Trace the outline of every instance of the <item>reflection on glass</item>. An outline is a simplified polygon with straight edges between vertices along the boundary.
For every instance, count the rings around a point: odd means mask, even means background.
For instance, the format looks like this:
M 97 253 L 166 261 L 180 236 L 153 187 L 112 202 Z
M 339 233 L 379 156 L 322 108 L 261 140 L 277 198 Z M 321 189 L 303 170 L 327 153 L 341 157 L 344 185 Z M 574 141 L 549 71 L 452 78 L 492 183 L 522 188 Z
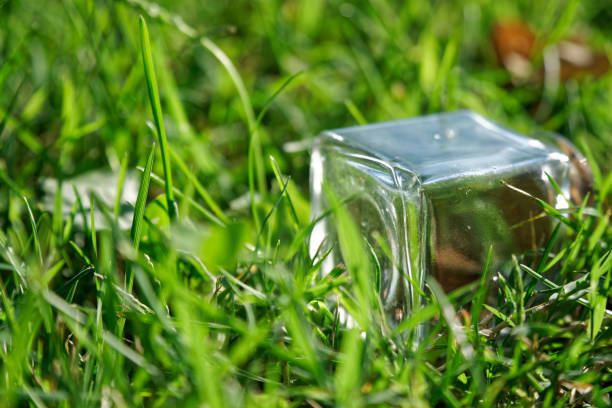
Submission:
M 350 198 L 346 204 L 360 230 L 379 272 L 375 279 L 388 320 L 393 326 L 421 302 L 415 285 L 422 288 L 427 274 L 432 274 L 445 290 L 449 291 L 479 278 L 488 252 L 492 246 L 492 269 L 499 270 L 512 255 L 540 247 L 545 244 L 551 232 L 552 219 L 541 216 L 542 210 L 535 200 L 508 186 L 512 186 L 541 199 L 558 208 L 568 207 L 564 197 L 570 197 L 570 168 L 578 153 L 559 144 L 544 142 L 520 135 L 468 110 L 423 117 L 327 131 L 320 136 L 312 153 L 311 172 L 311 190 L 313 202 L 313 216 L 319 216 L 327 207 L 323 183 L 340 199 Z M 328 217 L 315 226 L 310 243 L 312 255 L 334 248 L 324 262 L 324 272 L 343 262 L 341 253 L 334 245 L 336 233 L 333 221 Z M 548 175 L 558 182 L 563 194 L 559 195 L 549 181 Z

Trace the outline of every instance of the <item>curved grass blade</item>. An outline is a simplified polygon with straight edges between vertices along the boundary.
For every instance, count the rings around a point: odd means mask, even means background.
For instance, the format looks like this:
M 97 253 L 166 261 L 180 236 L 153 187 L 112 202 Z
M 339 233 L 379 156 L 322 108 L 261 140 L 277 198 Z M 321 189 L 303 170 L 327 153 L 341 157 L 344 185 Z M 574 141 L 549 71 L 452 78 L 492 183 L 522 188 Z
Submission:
M 558 210 L 554 207 L 549 204 L 545 201 L 529 193 L 502 180 L 500 183 L 505 186 L 525 196 L 535 200 L 548 214 L 558 219 L 565 224 L 577 232 L 579 229 L 577 222 L 573 221 L 569 217 L 565 216 Z
M 174 193 L 180 198 L 185 199 L 192 208 L 196 210 L 205 217 L 216 224 L 220 226 L 224 226 L 224 223 L 219 219 L 210 211 L 203 207 L 197 202 L 174 186 Z M 151 180 L 157 184 L 164 186 L 164 179 L 152 172 L 151 173 Z M 144 171 L 143 167 L 137 167 L 137 171 Z
M 267 98 L 262 107 L 260 112 L 257 117 L 255 124 L 255 126 L 259 126 L 265 114 L 269 108 L 272 103 L 281 92 L 295 79 L 303 73 L 303 71 L 299 71 L 287 78 L 284 82 L 271 96 Z
M 216 44 L 206 37 L 200 37 L 199 42 L 206 49 L 221 63 L 230 76 L 237 90 L 245 112 L 248 124 L 250 136 L 249 151 L 249 180 L 251 191 L 251 198 L 254 203 L 254 197 L 255 181 L 259 193 L 262 198 L 266 195 L 265 170 L 263 156 L 259 134 L 257 128 L 257 124 L 251 102 L 245 85 L 241 77 L 236 68 L 229 58 Z
M 195 189 L 217 217 L 224 223 L 227 224 L 229 221 L 228 217 L 224 214 L 220 207 L 214 200 L 207 191 L 197 179 L 197 178 L 189 169 L 185 163 L 180 156 L 174 150 L 170 148 L 169 151 L 175 164 L 177 165 L 179 169 L 189 180 L 193 185 Z

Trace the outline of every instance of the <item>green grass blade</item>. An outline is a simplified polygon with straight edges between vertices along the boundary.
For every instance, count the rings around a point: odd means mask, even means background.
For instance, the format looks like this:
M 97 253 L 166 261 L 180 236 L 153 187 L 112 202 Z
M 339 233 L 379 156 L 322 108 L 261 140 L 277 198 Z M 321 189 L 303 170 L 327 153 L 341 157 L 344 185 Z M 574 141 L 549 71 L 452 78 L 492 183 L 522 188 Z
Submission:
M 94 194 L 92 191 L 89 198 L 90 204 L 90 233 L 91 241 L 94 253 L 96 260 L 98 255 L 97 246 L 97 238 L 95 222 L 95 214 L 94 210 L 95 206 L 94 199 Z
M 12 111 L 15 106 L 18 97 L 20 93 L 21 89 L 25 82 L 25 76 L 21 78 L 19 83 L 9 102 L 0 122 L 0 135 L 2 134 L 7 124 L 8 120 L 12 113 Z
M 14 333 L 18 332 L 20 330 L 16 320 L 15 315 L 14 307 L 12 302 L 9 298 L 6 291 L 4 283 L 0 277 L 0 298 L 2 302 L 3 309 L 6 316 L 6 320 L 9 326 Z
M 336 225 L 338 233 L 338 241 L 341 252 L 349 273 L 355 284 L 355 295 L 357 296 L 359 306 L 358 315 L 353 316 L 356 320 L 362 330 L 367 330 L 371 321 L 373 308 L 376 302 L 373 296 L 376 296 L 373 281 L 373 270 L 368 252 L 365 247 L 358 228 L 351 214 L 345 206 L 341 205 L 339 200 L 331 189 L 324 185 L 323 190 L 331 206 L 335 208 L 334 213 Z
M 64 242 L 63 241 L 63 224 L 62 201 L 62 184 L 61 179 L 58 179 L 57 188 L 54 197 L 54 206 L 52 219 L 52 223 L 54 235 L 58 238 L 60 243 Z
M 299 231 L 299 227 L 300 223 L 299 218 L 296 211 L 287 188 L 289 184 L 290 180 L 288 178 L 287 183 L 283 182 L 281 172 L 277 162 L 274 157 L 270 154 L 270 161 L 272 165 L 272 169 L 278 184 L 281 190 L 285 191 L 284 195 L 286 196 L 287 202 L 289 206 L 290 212 L 294 222 L 294 227 L 296 231 Z M 286 187 L 283 186 L 286 184 Z
M 177 208 L 174 200 L 171 167 L 166 134 L 163 119 L 163 115 L 159 95 L 158 86 L 155 74 L 147 24 L 143 16 L 140 16 L 140 38 L 143 62 L 149 97 L 161 150 L 162 162 L 164 170 L 166 197 L 168 202 L 167 209 L 169 218 L 172 220 L 177 216 Z
M 474 332 L 475 342 L 478 347 L 480 343 L 478 335 L 478 326 L 483 306 L 489 293 L 490 281 L 489 266 L 494 247 L 491 245 L 487 254 L 487 257 L 484 264 L 482 276 L 480 281 L 480 285 L 476 294 L 475 298 L 472 302 L 471 313 L 472 321 L 472 325 Z
M 303 71 L 299 71 L 292 75 L 284 81 L 282 85 L 277 89 L 273 93 L 264 103 L 256 119 L 255 126 L 258 128 L 262 120 L 272 103 L 280 93 L 290 85 L 292 81 L 293 81 L 299 76 L 303 73 Z
M 155 150 L 155 144 L 153 144 L 146 161 L 136 201 L 130 235 L 132 245 L 135 249 L 139 248 L 141 238 L 146 202 L 148 195 Z M 131 266 L 127 266 L 126 271 L 125 282 L 128 293 L 131 293 L 133 286 L 133 271 Z
M 216 44 L 206 37 L 201 37 L 199 41 L 202 46 L 210 52 L 218 60 L 228 73 L 237 90 L 246 115 L 250 135 L 251 135 L 249 149 L 253 151 L 252 156 L 252 161 L 249 165 L 249 171 L 255 172 L 255 178 L 258 191 L 261 197 L 265 197 L 266 193 L 265 172 L 263 155 L 259 133 L 257 127 L 257 123 L 250 99 L 244 83 L 238 71 L 235 66 L 229 58 Z
M 557 236 L 558 236 L 562 223 L 558 222 L 555 227 L 548 240 L 545 248 L 543 254 L 542 254 L 537 266 L 536 271 L 541 274 L 545 270 L 546 262 L 555 242 Z
M 34 244 L 39 260 L 41 266 L 44 266 L 43 256 L 39 240 L 37 225 L 31 208 L 27 199 L 24 195 L 22 198 L 25 204 L 27 211 L 32 230 Z
M 257 231 L 260 227 L 259 216 L 257 212 L 257 207 L 255 191 L 257 189 L 261 199 L 266 197 L 266 186 L 264 160 L 258 128 L 256 119 L 247 89 L 241 76 L 229 57 L 223 51 L 220 47 L 207 37 L 199 35 L 196 30 L 184 22 L 182 18 L 172 14 L 158 6 L 141 0 L 128 0 L 128 2 L 139 7 L 153 18 L 158 18 L 166 23 L 174 26 L 188 37 L 198 41 L 200 45 L 210 52 L 224 68 L 228 74 L 237 91 L 246 117 L 250 138 L 248 159 L 249 175 L 249 187 L 252 211 Z M 141 27 L 145 21 L 141 15 Z
M 134 214 L 130 232 L 130 236 L 133 247 L 137 249 L 139 248 L 143 224 L 143 220 L 146 202 L 148 195 L 155 150 L 155 143 L 153 145 L 146 160 L 144 169 L 137 197 L 134 210 Z
M 509 325 L 510 326 L 514 328 L 515 324 L 511 319 L 511 318 L 507 316 L 497 309 L 492 306 L 485 304 L 484 307 L 496 317 L 498 318 Z
M 282 199 L 286 192 L 289 181 L 288 179 L 282 186 L 282 189 L 279 195 L 275 201 L 271 209 L 267 213 L 262 223 L 259 231 L 257 237 L 256 242 L 259 244 L 260 239 L 264 232 L 266 226 L 270 218 L 274 213 L 277 209 Z
M 121 162 L 121 166 L 118 178 L 116 194 L 115 202 L 113 212 L 115 222 L 117 222 L 119 217 L 121 205 L 121 200 L 123 192 L 124 183 L 126 178 L 129 155 L 125 154 Z
M 212 211 L 222 222 L 226 224 L 229 222 L 229 218 L 225 215 L 218 204 L 214 200 L 207 191 L 198 180 L 196 176 L 190 171 L 186 164 L 178 154 L 171 148 L 169 150 L 171 155 L 174 162 L 178 167 L 181 172 L 186 176 L 193 185 L 195 189 Z
M 606 310 L 608 296 L 608 290 L 610 282 L 610 274 L 612 270 L 612 251 L 608 251 L 608 253 L 597 262 L 595 264 L 591 271 L 590 280 L 590 286 L 589 301 L 591 305 L 591 317 L 589 321 L 589 331 L 592 342 L 600 332 Z M 600 278 L 605 275 L 606 276 L 603 287 L 600 290 Z
M 357 328 L 353 328 L 344 333 L 342 342 L 340 359 L 334 380 L 336 393 L 335 394 L 336 401 L 339 406 L 358 406 L 362 405 L 360 390 L 362 379 L 360 375 L 363 356 L 364 345 L 364 341 L 361 337 L 360 332 Z
M 515 281 L 515 288 L 518 306 L 517 315 L 517 324 L 521 325 L 525 323 L 525 295 L 523 282 L 521 269 L 518 263 L 518 261 L 515 255 L 513 255 L 512 258 L 513 265 L 516 278 Z
M 454 339 L 457 343 L 464 358 L 469 361 L 474 357 L 474 350 L 472 344 L 469 343 L 467 336 L 462 326 L 460 325 L 452 304 L 438 283 L 433 279 L 429 279 L 428 283 L 432 290 L 434 296 L 439 308 L 441 316 L 445 320 L 449 330 L 452 334 Z
M 220 226 L 224 226 L 224 223 L 219 219 L 210 211 L 202 206 L 190 197 L 174 186 L 174 191 L 177 196 L 187 201 L 189 205 L 209 220 Z M 165 182 L 161 177 L 152 172 L 151 173 L 151 180 L 155 183 L 159 185 L 163 186 Z M 140 171 L 144 171 L 144 169 L 139 167 L 138 170 Z
M 349 99 L 345 99 L 344 103 L 347 109 L 359 125 L 364 125 L 368 123 L 366 119 L 358 108 L 355 104 L 354 102 Z

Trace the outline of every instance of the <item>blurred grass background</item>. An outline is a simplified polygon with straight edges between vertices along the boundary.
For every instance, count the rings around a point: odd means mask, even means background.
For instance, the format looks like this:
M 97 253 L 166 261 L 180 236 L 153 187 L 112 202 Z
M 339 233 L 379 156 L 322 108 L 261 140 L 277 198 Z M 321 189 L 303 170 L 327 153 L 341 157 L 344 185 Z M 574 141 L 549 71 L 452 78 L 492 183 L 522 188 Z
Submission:
M 565 38 L 581 38 L 593 52 L 612 55 L 612 12 L 608 1 L 353 1 L 220 1 L 70 0 L 45 2 L 0 0 L 0 243 L 2 247 L 0 337 L 2 364 L 0 391 L 7 406 L 177 406 L 480 405 L 607 405 L 611 388 L 611 328 L 607 317 L 595 325 L 592 317 L 606 307 L 611 259 L 608 252 L 612 234 L 605 200 L 609 197 L 612 136 L 612 75 L 584 72 L 568 79 L 540 78 L 544 45 L 553 46 Z M 563 247 L 543 270 L 562 271 L 557 290 L 568 295 L 553 308 L 535 309 L 527 321 L 518 311 L 524 302 L 536 308 L 534 289 L 508 289 L 499 322 L 521 328 L 502 339 L 468 329 L 464 345 L 442 317 L 426 344 L 415 350 L 405 345 L 405 334 L 381 332 L 375 305 L 362 313 L 371 314 L 365 336 L 337 327 L 328 294 L 337 293 L 342 302 L 355 302 L 351 274 L 339 273 L 321 283 L 316 277 L 318 267 L 304 250 L 309 230 L 308 170 L 311 139 L 324 129 L 465 108 L 471 109 L 527 135 L 543 129 L 566 135 L 587 153 L 596 175 L 597 201 L 589 211 L 577 209 L 576 228 L 569 230 Z M 179 217 L 170 224 L 165 197 L 167 182 L 159 145 L 153 152 L 151 188 L 143 190 L 142 239 L 135 238 L 132 210 L 147 158 L 157 138 L 143 65 L 139 14 L 148 24 Z M 541 47 L 530 56 L 534 76 L 517 78 L 500 64 L 492 36 L 496 24 L 517 20 L 531 27 Z M 408 332 L 442 310 L 447 302 L 433 295 L 431 305 L 402 328 Z M 590 307 L 565 292 L 570 284 L 589 293 Z M 114 192 L 130 193 L 130 179 L 135 184 L 132 203 L 115 203 Z M 457 304 L 467 303 L 478 292 L 466 290 L 450 297 Z M 132 273 L 135 278 L 134 292 L 123 281 Z M 464 352 L 468 345 L 477 351 L 474 359 Z

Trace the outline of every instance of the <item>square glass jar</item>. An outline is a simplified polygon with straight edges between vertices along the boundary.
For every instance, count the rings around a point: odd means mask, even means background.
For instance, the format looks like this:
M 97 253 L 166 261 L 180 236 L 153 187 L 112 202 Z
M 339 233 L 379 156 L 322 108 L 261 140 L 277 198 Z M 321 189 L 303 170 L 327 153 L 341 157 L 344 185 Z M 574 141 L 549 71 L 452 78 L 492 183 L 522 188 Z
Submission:
M 512 255 L 541 247 L 550 237 L 553 220 L 542 216 L 542 209 L 536 200 L 516 190 L 521 190 L 545 201 L 558 209 L 567 208 L 570 191 L 570 155 L 557 145 L 521 135 L 470 111 L 459 111 L 326 131 L 318 138 L 311 156 L 311 192 L 313 217 L 319 217 L 329 206 L 325 192 L 330 191 L 345 203 L 377 265 L 380 275 L 376 281 L 387 319 L 392 327 L 420 303 L 419 289 L 423 289 L 426 275 L 431 274 L 447 292 L 479 278 L 490 247 L 493 251 L 490 266 L 493 271 L 501 269 Z M 326 217 L 314 226 L 310 242 L 311 256 L 332 250 L 323 262 L 323 274 L 343 262 L 333 219 Z M 557 181 L 562 194 L 556 191 L 548 177 Z

